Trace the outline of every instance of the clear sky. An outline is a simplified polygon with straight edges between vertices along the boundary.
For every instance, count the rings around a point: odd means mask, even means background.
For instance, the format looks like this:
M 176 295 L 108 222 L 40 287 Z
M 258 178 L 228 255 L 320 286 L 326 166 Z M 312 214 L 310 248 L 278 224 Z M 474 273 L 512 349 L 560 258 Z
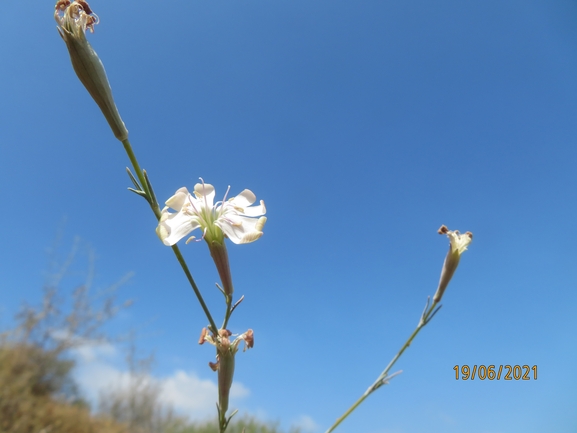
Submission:
M 577 206 L 577 4 L 573 1 L 505 1 L 177 0 L 171 2 L 91 0 L 90 5 L 102 20 L 89 40 L 106 66 L 115 97 L 141 165 L 148 170 L 159 199 L 164 201 L 183 185 L 191 189 L 201 176 L 222 197 L 229 184 L 233 195 L 248 187 L 266 203 L 268 221 L 262 238 L 251 245 L 228 245 L 236 293 L 246 295 L 229 326 L 233 332 L 255 329 L 255 349 L 238 355 L 234 407 L 289 426 L 296 422 L 322 433 L 377 377 L 417 324 L 427 297 L 434 294 L 449 241 L 435 232 L 441 224 L 475 235 L 443 299 L 443 308 L 394 367 L 404 373 L 373 395 L 337 431 L 344 433 L 498 433 L 577 432 L 577 314 Z M 174 403 L 197 419 L 214 413 L 214 374 L 206 364 L 215 357 L 212 348 L 195 344 L 206 321 L 172 254 L 155 236 L 155 218 L 141 198 L 125 190 L 131 185 L 125 171 L 128 160 L 96 106 L 74 74 L 52 17 L 54 1 L 11 2 L 0 16 L 0 173 L 2 240 L 0 247 L 0 301 L 3 326 L 22 300 L 37 301 L 46 267 L 46 252 L 65 218 L 63 252 L 78 235 L 97 252 L 95 287 L 105 287 L 132 271 L 136 274 L 119 292 L 137 303 L 110 326 L 113 332 L 137 329 L 139 349 L 156 353 L 155 377 L 165 383 Z M 205 297 L 220 322 L 221 296 L 213 286 L 218 277 L 204 242 L 181 246 Z M 94 381 L 113 377 L 123 365 L 117 347 L 83 351 L 78 376 L 89 394 L 95 392 Z M 454 365 L 538 365 L 537 381 L 455 380 Z M 75 273 L 66 282 L 71 289 L 83 279 Z

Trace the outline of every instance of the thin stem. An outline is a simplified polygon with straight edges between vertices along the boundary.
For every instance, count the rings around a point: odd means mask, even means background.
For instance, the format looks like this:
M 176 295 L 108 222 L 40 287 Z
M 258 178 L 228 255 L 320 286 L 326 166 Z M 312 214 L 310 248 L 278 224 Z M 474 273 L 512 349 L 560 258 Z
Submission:
M 385 383 L 389 371 L 410 345 L 413 340 L 423 327 L 427 324 L 434 315 L 431 314 L 437 306 L 437 302 L 433 302 L 429 309 L 426 307 L 416 328 L 398 352 L 389 363 L 377 379 L 353 405 L 340 417 L 334 423 L 325 433 L 329 433 L 333 431 L 373 392 Z
M 209 322 L 212 329 L 210 330 L 215 334 L 213 335 L 218 335 L 218 329 L 212 316 L 200 292 L 180 251 L 177 245 L 173 245 L 172 249 L 186 276 L 201 306 Z
M 227 427 L 226 418 L 226 414 L 223 414 L 221 411 L 219 419 L 219 433 L 225 433 Z
M 225 295 L 226 299 L 226 310 L 224 319 L 222 327 L 222 329 L 226 329 L 229 320 L 232 313 L 232 296 Z
M 161 212 L 152 192 L 148 186 L 150 180 L 145 177 L 144 173 L 139 164 L 128 139 L 124 139 L 122 143 L 127 154 L 138 177 L 141 186 L 149 199 L 149 203 L 157 219 L 160 220 Z M 177 245 L 173 245 L 172 249 L 186 276 L 204 312 L 212 328 L 211 331 L 216 335 L 218 335 L 218 329 L 202 296 L 182 255 Z

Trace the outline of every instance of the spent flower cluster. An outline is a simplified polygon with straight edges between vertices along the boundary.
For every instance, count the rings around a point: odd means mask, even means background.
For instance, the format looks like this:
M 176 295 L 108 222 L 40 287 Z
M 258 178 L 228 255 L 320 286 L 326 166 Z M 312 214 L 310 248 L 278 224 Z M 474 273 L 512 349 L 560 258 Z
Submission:
M 218 382 L 219 402 L 218 406 L 219 414 L 225 414 L 228 409 L 229 395 L 233 380 L 235 365 L 235 356 L 239 348 L 241 342 L 245 343 L 243 351 L 254 346 L 254 333 L 251 328 L 231 341 L 230 338 L 233 334 L 227 329 L 220 329 L 217 336 L 214 334 L 210 335 L 207 328 L 203 328 L 199 341 L 201 345 L 207 342 L 216 347 L 216 363 L 209 362 L 209 367 L 214 371 L 218 371 Z

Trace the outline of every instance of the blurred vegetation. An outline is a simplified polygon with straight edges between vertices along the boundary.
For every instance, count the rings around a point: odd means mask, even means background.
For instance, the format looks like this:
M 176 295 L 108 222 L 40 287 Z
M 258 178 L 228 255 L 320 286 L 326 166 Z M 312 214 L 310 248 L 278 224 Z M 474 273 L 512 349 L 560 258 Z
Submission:
M 185 418 L 177 416 L 171 407 L 161 402 L 160 398 L 162 390 L 159 383 L 151 380 L 150 370 L 154 358 L 137 359 L 133 338 L 126 360 L 129 368 L 129 377 L 128 384 L 123 384 L 105 391 L 100 394 L 98 413 L 127 426 L 129 432 L 150 433 L 178 433 L 189 424 Z
M 69 352 L 88 343 L 111 341 L 101 328 L 121 310 L 129 306 L 131 302 L 117 303 L 115 295 L 116 289 L 126 278 L 94 298 L 90 295 L 95 255 L 90 248 L 84 248 L 88 261 L 84 282 L 65 297 L 61 282 L 81 251 L 81 242 L 76 240 L 66 260 L 61 264 L 56 260 L 52 261 L 52 270 L 47 279 L 40 304 L 36 306 L 24 305 L 16 315 L 13 326 L 0 334 L 0 433 L 218 433 L 217 421 L 206 423 L 193 423 L 175 413 L 171 407 L 160 403 L 161 389 L 157 382 L 149 381 L 152 358 L 137 360 L 133 344 L 127 358 L 130 379 L 128 386 L 108 390 L 101 395 L 98 410 L 95 414 L 82 396 L 71 374 L 75 364 Z M 277 425 L 247 417 L 238 419 L 229 426 L 227 433 L 280 433 Z
M 86 404 L 80 398 L 72 399 L 63 397 L 61 392 L 71 384 L 70 371 L 73 365 L 71 361 L 58 359 L 54 354 L 36 346 L 20 342 L 12 343 L 3 338 L 0 350 L 0 433 L 71 433 L 75 432 L 82 433 L 102 432 L 113 433 L 126 431 L 122 427 L 108 420 L 92 417 Z
M 280 433 L 281 431 L 275 423 L 265 423 L 254 418 L 250 417 L 244 417 L 231 422 L 227 429 L 227 433 Z M 179 430 L 175 431 L 175 433 L 218 433 L 218 425 L 216 421 L 211 423 L 198 424 L 198 423 L 183 427 Z M 291 429 L 290 433 L 298 433 L 301 431 L 297 429 Z

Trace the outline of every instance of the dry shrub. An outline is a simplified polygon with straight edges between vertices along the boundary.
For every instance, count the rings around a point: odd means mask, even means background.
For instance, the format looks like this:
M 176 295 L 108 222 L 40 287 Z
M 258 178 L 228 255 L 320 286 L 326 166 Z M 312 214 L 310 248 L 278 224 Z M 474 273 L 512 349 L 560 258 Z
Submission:
M 55 358 L 53 353 L 46 352 L 35 346 L 22 343 L 9 343 L 4 340 L 0 348 L 0 432 L 5 433 L 123 433 L 128 431 L 124 425 L 100 418 L 92 417 L 88 408 L 81 400 L 66 398 L 62 395 L 58 396 L 60 390 L 59 387 L 69 380 L 69 374 L 72 362 Z
M 71 294 L 65 295 L 60 283 L 79 254 L 81 242 L 77 238 L 66 260 L 48 276 L 41 303 L 36 306 L 24 305 L 15 317 L 15 327 L 0 334 L 0 433 L 107 433 L 128 432 L 126 426 L 113 421 L 91 416 L 88 405 L 82 400 L 70 373 L 75 363 L 66 357 L 69 350 L 91 341 L 106 341 L 105 336 L 100 330 L 119 310 L 129 304 L 118 305 L 115 298 L 115 289 L 118 285 L 113 286 L 101 296 L 94 298 L 89 295 L 93 273 L 94 255 L 91 249 L 86 248 L 88 265 L 83 284 L 79 285 Z

